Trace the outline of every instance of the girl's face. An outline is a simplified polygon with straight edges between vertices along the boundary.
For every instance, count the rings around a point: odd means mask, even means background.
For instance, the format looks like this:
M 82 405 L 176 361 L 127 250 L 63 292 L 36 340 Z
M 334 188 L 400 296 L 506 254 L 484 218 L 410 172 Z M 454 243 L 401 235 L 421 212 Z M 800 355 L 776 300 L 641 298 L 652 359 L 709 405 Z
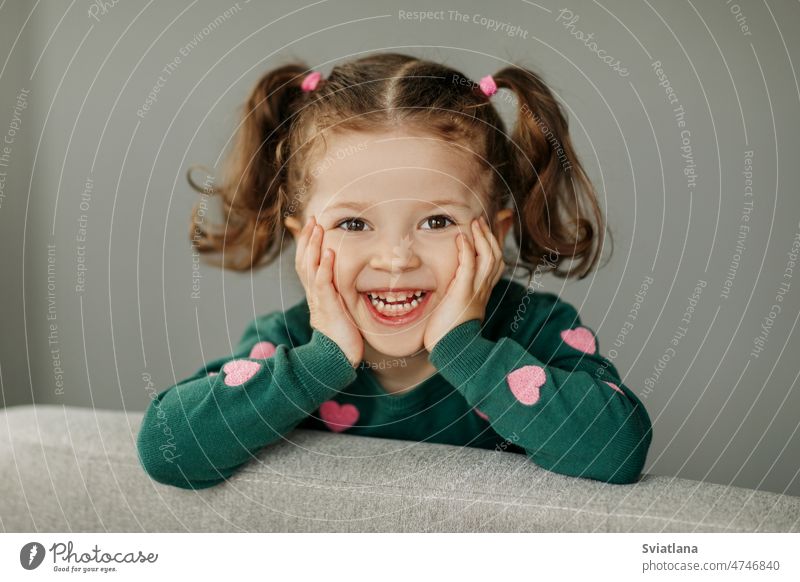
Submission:
M 311 214 L 324 229 L 322 247 L 335 251 L 334 284 L 366 342 L 379 353 L 394 357 L 410 356 L 424 349 L 423 338 L 427 320 L 441 302 L 458 266 L 458 253 L 455 237 L 460 231 L 472 241 L 471 220 L 486 214 L 486 195 L 475 181 L 470 165 L 475 163 L 468 153 L 437 138 L 403 131 L 369 133 L 350 132 L 326 136 L 327 149 L 313 160 L 307 202 L 300 221 L 287 219 L 286 225 L 296 236 Z M 511 210 L 502 210 L 495 219 L 495 236 L 502 242 L 511 223 Z M 409 306 L 388 308 L 372 305 L 376 294 L 384 297 L 383 301 L 395 302 L 407 299 Z M 423 293 L 413 308 L 415 291 Z M 403 294 L 391 296 L 392 291 Z

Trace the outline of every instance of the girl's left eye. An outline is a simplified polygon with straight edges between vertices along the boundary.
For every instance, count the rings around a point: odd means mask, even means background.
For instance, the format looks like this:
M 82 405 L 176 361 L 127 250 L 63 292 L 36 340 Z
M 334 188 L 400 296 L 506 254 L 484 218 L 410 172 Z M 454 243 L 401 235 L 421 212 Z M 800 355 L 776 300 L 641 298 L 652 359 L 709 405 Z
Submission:
M 426 229 L 423 230 L 441 230 L 447 227 L 449 225 L 443 223 L 444 221 L 448 221 L 453 224 L 456 224 L 454 220 L 448 216 L 444 215 L 437 215 L 426 218 L 423 224 L 435 220 L 437 225 L 438 224 L 443 226 Z

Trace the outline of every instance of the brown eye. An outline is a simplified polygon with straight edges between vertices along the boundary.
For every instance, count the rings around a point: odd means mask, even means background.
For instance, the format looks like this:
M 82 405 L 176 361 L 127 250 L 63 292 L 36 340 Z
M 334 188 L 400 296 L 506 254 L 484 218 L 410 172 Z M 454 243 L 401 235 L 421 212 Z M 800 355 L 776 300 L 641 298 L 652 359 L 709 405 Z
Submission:
M 455 224 L 455 221 L 449 217 L 444 215 L 435 215 L 425 219 L 424 223 L 432 225 L 431 228 L 425 229 L 423 230 L 441 230 L 447 227 L 449 223 Z
M 367 225 L 363 220 L 356 218 L 346 218 L 336 225 L 339 229 L 342 225 L 346 225 L 344 230 L 352 232 L 359 232 L 363 231 L 363 228 L 359 228 Z

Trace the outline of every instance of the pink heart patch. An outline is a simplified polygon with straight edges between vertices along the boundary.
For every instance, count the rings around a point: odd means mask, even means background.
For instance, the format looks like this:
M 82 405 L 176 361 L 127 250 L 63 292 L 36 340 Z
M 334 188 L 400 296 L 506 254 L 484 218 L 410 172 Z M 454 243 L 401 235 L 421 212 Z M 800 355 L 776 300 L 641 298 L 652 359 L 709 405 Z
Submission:
M 576 349 L 589 354 L 593 354 L 597 351 L 596 346 L 596 341 L 593 333 L 588 328 L 582 327 L 577 327 L 579 328 L 562 331 L 560 335 L 564 342 Z
M 609 382 L 606 381 L 605 383 L 609 385 L 611 388 L 624 395 L 624 393 L 616 384 Z
M 489 416 L 484 413 L 477 408 L 472 408 L 476 415 L 477 415 L 481 418 L 487 421 L 489 421 Z
M 527 405 L 533 405 L 539 400 L 540 394 L 540 387 L 546 383 L 546 375 L 545 371 L 542 367 L 534 365 L 527 365 L 511 372 L 507 377 L 507 382 L 514 397 L 521 403 Z
M 267 359 L 271 357 L 275 354 L 276 350 L 276 346 L 271 342 L 267 341 L 263 341 L 256 344 L 252 349 L 249 355 L 250 358 L 257 359 Z
M 245 383 L 257 373 L 261 367 L 261 364 L 247 360 L 232 360 L 224 365 L 222 370 L 226 375 L 224 383 L 229 386 L 238 386 Z
M 319 409 L 322 420 L 331 431 L 336 432 L 341 432 L 353 426 L 359 417 L 359 411 L 353 404 L 346 404 L 340 405 L 337 401 L 330 400 L 323 403 Z

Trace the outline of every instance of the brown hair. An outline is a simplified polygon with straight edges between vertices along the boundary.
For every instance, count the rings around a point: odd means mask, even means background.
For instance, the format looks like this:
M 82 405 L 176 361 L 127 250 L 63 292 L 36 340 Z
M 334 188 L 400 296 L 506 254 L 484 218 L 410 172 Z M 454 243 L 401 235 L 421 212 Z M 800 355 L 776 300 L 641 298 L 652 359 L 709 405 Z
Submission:
M 497 111 L 478 85 L 448 66 L 396 53 L 379 53 L 336 66 L 314 91 L 302 92 L 301 83 L 310 70 L 302 63 L 287 64 L 267 72 L 255 85 L 246 102 L 234 146 L 227 159 L 220 185 L 199 186 L 188 173 L 191 186 L 206 195 L 220 195 L 226 217 L 225 229 L 208 225 L 205 214 L 193 207 L 190 239 L 200 253 L 222 253 L 222 262 L 214 262 L 226 268 L 245 270 L 270 264 L 282 251 L 286 216 L 298 214 L 302 207 L 308 157 L 324 131 L 365 130 L 396 127 L 419 127 L 450 142 L 467 143 L 489 171 L 489 220 L 500 209 L 512 205 L 517 215 L 513 231 L 519 254 L 513 262 L 532 273 L 552 271 L 556 277 L 586 276 L 599 261 L 605 226 L 593 187 L 574 152 L 564 111 L 540 76 L 527 69 L 511 65 L 492 75 L 498 87 L 516 95 L 518 118 L 509 136 Z M 566 270 L 556 268 L 564 261 L 576 262 Z

